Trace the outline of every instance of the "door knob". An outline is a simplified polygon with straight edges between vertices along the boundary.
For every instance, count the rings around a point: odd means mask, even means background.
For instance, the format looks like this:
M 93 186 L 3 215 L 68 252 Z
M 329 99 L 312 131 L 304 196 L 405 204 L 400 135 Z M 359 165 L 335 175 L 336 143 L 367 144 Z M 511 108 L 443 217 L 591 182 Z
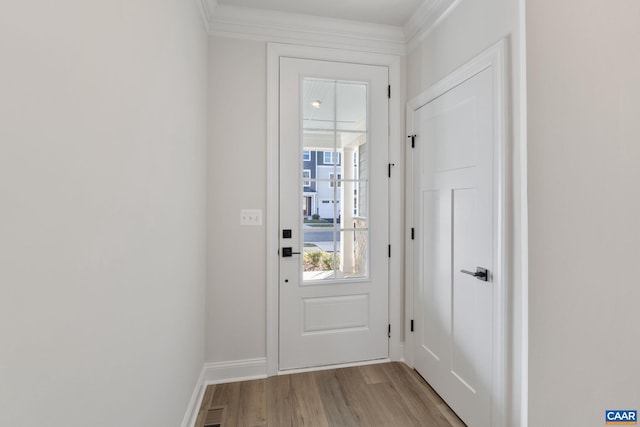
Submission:
M 488 270 L 484 268 L 480 267 L 476 267 L 476 272 L 472 272 L 467 270 L 461 270 L 462 273 L 470 275 L 477 278 L 479 280 L 484 281 L 488 281 Z
M 282 257 L 291 257 L 294 255 L 300 254 L 300 252 L 294 252 L 292 251 L 292 247 L 283 247 L 282 250 Z

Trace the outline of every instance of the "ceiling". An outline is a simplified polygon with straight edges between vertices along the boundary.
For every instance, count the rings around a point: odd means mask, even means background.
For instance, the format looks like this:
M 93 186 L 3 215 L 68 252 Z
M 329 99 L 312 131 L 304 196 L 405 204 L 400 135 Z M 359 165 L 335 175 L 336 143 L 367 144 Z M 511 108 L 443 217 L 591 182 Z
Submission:
M 254 8 L 324 17 L 397 26 L 403 26 L 425 0 L 217 0 L 218 4 L 222 5 Z

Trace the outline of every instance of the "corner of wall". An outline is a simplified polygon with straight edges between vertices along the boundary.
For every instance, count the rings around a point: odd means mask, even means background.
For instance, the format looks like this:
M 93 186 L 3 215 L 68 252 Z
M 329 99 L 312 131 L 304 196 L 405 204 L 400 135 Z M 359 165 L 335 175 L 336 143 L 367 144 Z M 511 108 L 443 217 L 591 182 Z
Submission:
M 181 425 L 181 427 L 194 427 L 202 402 L 206 388 L 204 380 L 205 376 L 205 368 L 203 367 L 197 380 L 194 389 Z

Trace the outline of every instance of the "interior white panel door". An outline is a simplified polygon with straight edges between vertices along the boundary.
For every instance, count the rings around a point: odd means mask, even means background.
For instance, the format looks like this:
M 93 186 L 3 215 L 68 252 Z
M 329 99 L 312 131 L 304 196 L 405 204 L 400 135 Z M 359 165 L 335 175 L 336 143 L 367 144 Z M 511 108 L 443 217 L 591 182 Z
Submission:
M 414 311 L 416 318 L 414 349 L 415 367 L 467 424 L 474 427 L 487 427 L 491 426 L 493 362 L 494 357 L 492 272 L 494 268 L 494 129 L 491 68 L 488 68 L 415 111 L 414 123 L 416 136 L 414 159 L 415 216 L 417 220 L 414 281 L 415 287 Z M 475 275 L 478 267 L 488 270 L 487 282 Z
M 388 161 L 388 69 L 384 67 L 291 58 L 280 58 L 280 185 L 279 218 L 280 227 L 279 304 L 279 370 L 286 370 L 388 358 L 388 178 L 386 173 Z

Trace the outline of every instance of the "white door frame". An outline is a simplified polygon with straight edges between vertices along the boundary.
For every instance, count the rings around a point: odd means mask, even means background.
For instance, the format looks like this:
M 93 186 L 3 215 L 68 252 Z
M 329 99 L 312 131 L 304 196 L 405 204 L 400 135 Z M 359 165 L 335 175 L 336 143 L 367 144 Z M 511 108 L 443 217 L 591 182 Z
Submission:
M 364 52 L 275 43 L 267 43 L 267 162 L 266 251 L 267 255 L 266 336 L 267 376 L 279 375 L 278 323 L 279 285 L 278 270 L 279 260 L 278 251 L 279 247 L 278 210 L 279 191 L 278 184 L 279 106 L 279 63 L 281 57 L 290 57 L 383 66 L 389 67 L 389 83 L 392 89 L 392 95 L 389 104 L 389 162 L 394 163 L 390 185 L 389 203 L 390 209 L 390 243 L 392 247 L 392 255 L 389 266 L 389 321 L 391 325 L 391 337 L 389 343 L 389 360 L 401 360 L 404 352 L 401 346 L 401 340 L 404 321 L 402 317 L 402 298 L 404 266 L 403 255 L 404 244 L 403 183 L 404 140 L 401 114 L 404 103 L 404 98 L 401 88 L 399 56 Z
M 493 426 L 498 427 L 505 426 L 509 401 L 507 384 L 509 364 L 508 351 L 508 328 L 509 266 L 510 260 L 507 256 L 508 229 L 507 218 L 507 160 L 508 148 L 507 89 L 506 40 L 497 43 L 407 103 L 406 112 L 406 129 L 409 134 L 413 134 L 414 126 L 414 113 L 421 107 L 487 68 L 492 67 L 493 71 L 494 121 L 495 136 L 494 155 L 495 232 L 494 249 L 496 269 L 493 273 L 494 299 L 496 310 L 493 323 L 495 340 L 493 344 L 495 357 L 493 371 L 492 400 Z M 405 250 L 406 256 L 406 279 L 405 321 L 408 325 L 414 317 L 413 303 L 414 299 L 413 261 L 414 251 L 412 240 L 408 240 Z M 409 148 L 406 155 L 406 219 L 409 228 L 414 222 L 414 210 L 413 155 Z M 405 347 L 405 361 L 413 367 L 414 359 L 413 348 L 414 342 L 412 334 L 408 332 Z

